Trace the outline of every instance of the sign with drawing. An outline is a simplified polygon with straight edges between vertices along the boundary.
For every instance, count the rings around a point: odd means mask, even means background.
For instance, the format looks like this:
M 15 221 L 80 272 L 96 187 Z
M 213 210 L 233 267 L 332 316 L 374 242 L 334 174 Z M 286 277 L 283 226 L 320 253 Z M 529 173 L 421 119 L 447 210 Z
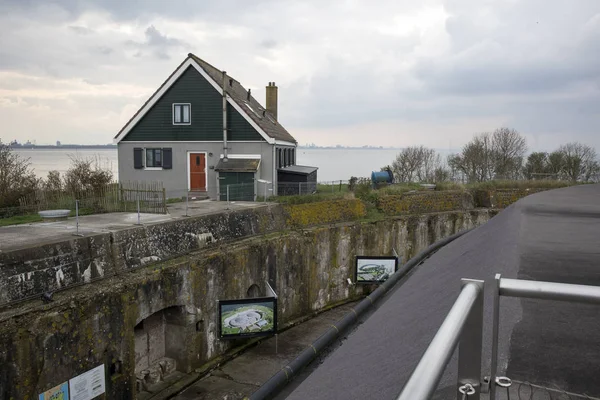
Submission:
M 91 400 L 105 392 L 105 371 L 104 364 L 97 367 L 82 374 L 74 378 L 69 381 L 70 400 Z
M 244 337 L 247 338 L 251 337 L 271 335 L 277 332 L 277 297 L 266 297 L 264 298 L 255 298 L 235 300 L 219 300 L 219 336 L 223 339 L 228 339 Z
M 357 284 L 365 283 L 374 284 L 380 284 L 384 282 L 393 274 L 398 270 L 398 257 L 364 256 L 357 256 L 356 259 L 355 278 Z
M 69 394 L 68 381 L 61 384 L 44 392 L 44 393 L 39 394 L 38 400 L 69 400 Z

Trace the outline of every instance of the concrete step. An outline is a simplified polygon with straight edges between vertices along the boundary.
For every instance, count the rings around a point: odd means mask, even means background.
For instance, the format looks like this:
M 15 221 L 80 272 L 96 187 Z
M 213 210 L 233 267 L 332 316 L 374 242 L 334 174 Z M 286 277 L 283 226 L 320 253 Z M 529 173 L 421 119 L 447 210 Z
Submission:
M 205 191 L 192 191 L 188 192 L 188 199 L 191 201 L 206 200 L 210 198 L 207 192 Z

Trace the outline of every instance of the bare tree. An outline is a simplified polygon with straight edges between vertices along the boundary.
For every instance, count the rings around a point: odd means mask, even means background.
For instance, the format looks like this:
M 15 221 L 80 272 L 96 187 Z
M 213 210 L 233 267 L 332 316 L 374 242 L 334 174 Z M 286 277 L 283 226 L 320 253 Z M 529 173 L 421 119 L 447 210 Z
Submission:
M 563 161 L 562 168 L 562 172 L 566 178 L 574 182 L 579 181 L 588 182 L 599 173 L 600 169 L 597 159 L 596 151 L 592 147 L 576 142 L 572 142 L 564 145 L 559 148 L 558 152 L 562 154 Z
M 422 152 L 423 146 L 413 146 L 402 149 L 392 164 L 392 169 L 396 182 L 413 182 L 417 177 L 418 172 L 421 167 L 422 161 Z
M 448 162 L 451 168 L 462 173 L 468 182 L 479 182 L 491 179 L 494 169 L 494 161 L 491 137 L 490 133 L 483 133 L 476 136 L 462 148 L 461 153 L 452 155 L 448 158 Z
M 19 198 L 35 190 L 38 184 L 38 180 L 31 169 L 31 165 L 28 159 L 24 159 L 14 152 L 7 144 L 3 144 L 0 139 L 0 208 L 5 207 L 19 206 Z
M 98 193 L 108 184 L 112 182 L 113 178 L 113 174 L 111 170 L 107 168 L 103 168 L 100 164 L 99 159 L 89 158 L 72 158 L 69 170 L 65 173 L 64 180 L 64 188 L 71 193 L 78 193 L 90 191 Z
M 503 127 L 495 130 L 492 136 L 492 152 L 494 160 L 494 179 L 518 179 L 522 170 L 523 162 L 527 149 L 526 139 L 519 133 L 516 130 Z
M 391 167 L 391 169 L 394 175 L 396 182 L 436 182 L 436 177 L 440 176 L 438 169 L 442 168 L 441 158 L 434 149 L 430 149 L 423 146 L 412 146 L 404 149 L 398 154 Z
M 523 169 L 523 175 L 528 179 L 536 179 L 545 175 L 550 174 L 549 169 L 548 153 L 544 152 L 533 152 L 528 156 L 527 161 Z

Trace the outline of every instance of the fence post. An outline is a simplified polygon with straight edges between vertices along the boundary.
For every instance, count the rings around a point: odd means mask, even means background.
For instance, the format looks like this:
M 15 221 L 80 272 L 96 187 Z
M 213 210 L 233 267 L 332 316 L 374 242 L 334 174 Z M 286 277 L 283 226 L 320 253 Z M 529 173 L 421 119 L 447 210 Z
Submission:
M 266 181 L 264 184 L 265 189 L 264 190 L 264 202 L 267 203 L 267 196 L 268 184 Z
M 340 180 L 339 187 L 339 191 L 342 192 L 342 180 Z
M 227 185 L 226 188 L 226 195 L 227 203 L 229 206 L 230 202 L 229 191 L 229 186 L 231 185 Z
M 299 189 L 299 193 L 297 194 L 301 195 L 302 194 L 301 191 L 301 182 L 298 183 Z
M 185 215 L 186 217 L 190 216 L 188 214 L 189 196 L 189 192 L 186 192 L 186 206 Z
M 79 231 L 79 200 L 75 200 L 76 210 L 76 236 L 80 236 Z
M 163 198 L 163 213 L 166 214 L 167 214 L 167 210 L 166 195 L 166 190 L 163 186 L 162 192 Z
M 137 201 L 137 225 L 141 225 L 140 218 L 140 203 L 139 194 L 138 192 Z
M 481 373 L 483 322 L 483 300 L 484 282 L 476 280 L 462 279 L 462 287 L 468 284 L 475 283 L 480 287 L 480 291 L 475 302 L 468 315 L 461 335 L 458 350 L 458 363 L 457 396 L 458 394 L 458 388 L 466 384 L 471 384 L 476 392 L 468 398 L 471 400 L 479 400 L 481 392 Z

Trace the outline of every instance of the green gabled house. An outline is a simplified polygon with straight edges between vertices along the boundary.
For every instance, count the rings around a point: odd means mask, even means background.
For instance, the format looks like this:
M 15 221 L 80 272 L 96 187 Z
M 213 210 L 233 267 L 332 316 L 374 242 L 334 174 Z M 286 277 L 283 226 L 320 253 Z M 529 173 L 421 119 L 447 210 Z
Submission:
M 266 88 L 266 107 L 262 106 L 237 80 L 190 53 L 188 56 L 119 132 L 114 139 L 118 146 L 118 168 L 120 181 L 162 181 L 169 197 L 181 197 L 189 194 L 224 200 L 226 196 L 226 186 L 230 187 L 230 200 L 242 200 L 253 201 L 258 196 L 277 194 L 279 183 L 285 187 L 284 182 L 316 181 L 316 168 L 296 166 L 296 154 L 297 140 L 277 121 L 277 86 L 271 81 Z

